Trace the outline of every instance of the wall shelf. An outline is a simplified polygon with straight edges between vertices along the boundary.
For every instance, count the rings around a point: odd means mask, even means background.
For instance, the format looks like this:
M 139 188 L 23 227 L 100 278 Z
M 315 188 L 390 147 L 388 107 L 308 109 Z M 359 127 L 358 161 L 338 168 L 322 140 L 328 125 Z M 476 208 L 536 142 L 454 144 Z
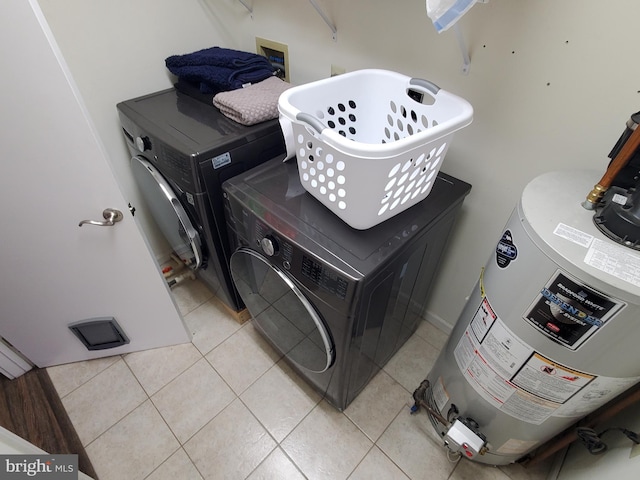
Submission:
M 316 0 L 309 0 L 309 1 L 330 29 L 332 33 L 332 37 L 334 41 L 337 41 L 337 30 L 334 24 L 330 20 L 326 14 L 318 4 Z
M 309 0 L 309 1 L 316 11 L 327 25 L 331 31 L 333 40 L 337 42 L 337 29 L 333 23 L 329 18 L 324 11 L 317 2 L 317 0 Z M 251 7 L 247 4 L 245 0 L 238 0 L 247 10 L 250 14 L 253 19 L 253 11 Z
M 461 70 L 464 75 L 468 74 L 470 67 L 470 59 L 466 43 L 463 36 L 458 23 L 456 23 L 453 27 L 463 59 L 463 64 Z
M 246 0 L 238 0 L 247 10 L 250 14 L 253 19 L 253 13 L 252 8 L 244 1 Z

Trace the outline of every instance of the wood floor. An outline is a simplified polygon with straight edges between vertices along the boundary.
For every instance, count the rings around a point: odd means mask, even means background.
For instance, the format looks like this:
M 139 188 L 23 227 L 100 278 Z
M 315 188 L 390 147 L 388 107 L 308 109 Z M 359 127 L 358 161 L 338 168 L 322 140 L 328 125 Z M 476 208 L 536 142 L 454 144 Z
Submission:
M 97 476 L 55 389 L 45 369 L 34 369 L 15 379 L 10 380 L 0 374 L 0 425 L 45 451 L 54 454 L 78 454 L 79 470 L 97 480 Z

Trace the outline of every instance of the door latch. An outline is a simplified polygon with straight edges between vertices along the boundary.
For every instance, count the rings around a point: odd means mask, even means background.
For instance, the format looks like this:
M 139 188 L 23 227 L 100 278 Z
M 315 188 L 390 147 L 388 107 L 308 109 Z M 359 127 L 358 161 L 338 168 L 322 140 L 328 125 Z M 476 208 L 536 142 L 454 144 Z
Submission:
M 103 217 L 106 221 L 83 220 L 78 223 L 80 227 L 85 224 L 93 225 L 98 226 L 112 226 L 123 219 L 123 215 L 121 211 L 116 209 L 108 208 L 103 211 Z

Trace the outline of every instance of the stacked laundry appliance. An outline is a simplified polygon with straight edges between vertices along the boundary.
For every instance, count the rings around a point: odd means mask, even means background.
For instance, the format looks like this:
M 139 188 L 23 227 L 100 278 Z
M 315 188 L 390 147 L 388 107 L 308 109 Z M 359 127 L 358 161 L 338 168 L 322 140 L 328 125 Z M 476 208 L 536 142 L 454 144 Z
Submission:
M 349 162 L 319 140 L 295 136 L 297 160 L 284 161 L 287 149 L 280 124 L 275 118 L 259 121 L 242 105 L 256 106 L 255 99 L 269 97 L 270 107 L 290 85 L 273 87 L 270 76 L 246 88 L 228 89 L 237 75 L 230 73 L 222 90 L 208 83 L 212 77 L 206 58 L 220 51 L 201 51 L 187 58 L 167 58 L 168 69 L 181 76 L 174 88 L 117 104 L 124 134 L 131 152 L 133 172 L 150 211 L 182 262 L 191 268 L 233 309 L 247 308 L 257 329 L 298 373 L 338 409 L 345 409 L 418 327 L 447 241 L 470 185 L 438 171 L 454 130 L 470 122 L 471 106 L 424 80 L 412 79 L 405 90 L 405 77 L 373 70 L 366 73 L 402 82 L 387 108 L 396 109 L 393 134 L 376 149 L 380 158 L 409 144 L 413 148 L 400 159 L 388 160 L 391 182 L 378 198 L 392 214 L 375 214 L 373 221 L 356 229 L 309 191 L 303 180 L 317 168 L 317 177 L 344 203 L 355 206 L 359 177 L 349 173 Z M 367 133 L 367 109 L 343 113 L 353 123 L 349 130 Z M 367 97 L 343 102 L 353 109 L 366 106 Z M 308 133 L 325 128 L 321 121 L 313 121 Z M 435 137 L 439 143 L 420 146 L 421 139 Z M 359 148 L 361 139 L 349 138 L 349 147 Z M 446 118 L 453 113 L 463 118 L 453 123 Z M 394 144 L 401 136 L 412 137 Z M 278 107 L 268 115 L 277 116 Z M 332 107 L 322 108 L 332 115 Z M 230 103 L 234 112 L 225 110 Z

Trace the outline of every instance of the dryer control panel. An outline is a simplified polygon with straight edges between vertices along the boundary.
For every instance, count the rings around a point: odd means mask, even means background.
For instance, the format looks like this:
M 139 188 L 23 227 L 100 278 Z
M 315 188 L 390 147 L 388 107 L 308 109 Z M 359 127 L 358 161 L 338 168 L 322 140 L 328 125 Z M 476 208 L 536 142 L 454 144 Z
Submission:
M 323 268 L 322 264 L 313 260 L 312 258 L 306 255 L 302 255 L 302 274 L 316 285 L 343 300 L 345 299 L 348 287 L 348 282 L 343 278 L 330 269 Z
M 321 292 L 334 298 L 345 300 L 349 292 L 349 280 L 338 272 L 310 254 L 297 247 L 294 243 L 277 232 L 271 227 L 256 219 L 251 231 L 252 239 L 248 239 L 250 244 L 258 246 L 267 257 L 276 265 L 287 271 L 307 287 L 317 293 Z

